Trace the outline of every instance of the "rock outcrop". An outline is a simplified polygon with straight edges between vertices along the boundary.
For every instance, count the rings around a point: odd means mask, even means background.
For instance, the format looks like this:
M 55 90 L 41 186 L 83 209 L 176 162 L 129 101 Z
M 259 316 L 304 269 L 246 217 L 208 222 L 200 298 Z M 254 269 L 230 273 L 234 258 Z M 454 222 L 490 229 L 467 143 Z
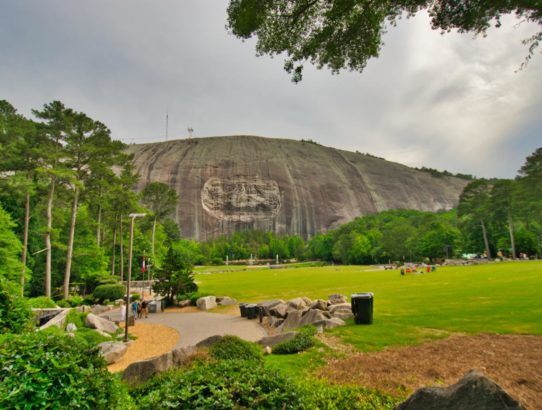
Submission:
M 471 370 L 457 383 L 446 388 L 439 388 L 431 387 L 419 389 L 408 399 L 396 407 L 396 410 L 439 410 L 443 409 L 452 410 L 526 410 L 523 406 L 504 391 L 501 387 L 478 371 Z
M 137 189 L 141 190 L 148 182 L 164 182 L 176 190 L 179 195 L 176 218 L 185 237 L 202 240 L 243 229 L 254 229 L 300 235 L 306 238 L 348 222 L 358 216 L 385 210 L 401 208 L 434 211 L 451 208 L 457 205 L 459 195 L 468 181 L 448 176 L 435 177 L 429 173 L 367 155 L 335 149 L 309 142 L 248 136 L 202 138 L 129 146 L 128 152 L 134 154 L 135 169 L 141 176 Z

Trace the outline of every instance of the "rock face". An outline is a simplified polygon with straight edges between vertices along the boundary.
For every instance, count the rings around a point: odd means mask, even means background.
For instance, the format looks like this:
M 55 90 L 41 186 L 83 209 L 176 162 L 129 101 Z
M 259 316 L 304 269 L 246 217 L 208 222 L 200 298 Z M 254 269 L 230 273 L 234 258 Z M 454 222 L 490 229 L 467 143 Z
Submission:
M 206 311 L 214 308 L 217 307 L 216 298 L 215 296 L 208 296 L 206 297 L 202 297 L 197 299 L 196 304 L 198 308 L 198 309 Z
M 85 319 L 85 325 L 88 327 L 112 334 L 118 330 L 118 326 L 113 322 L 95 315 L 90 312 Z
M 100 349 L 100 353 L 108 365 L 117 362 L 126 353 L 127 349 L 127 345 L 121 342 L 103 342 L 97 345 Z
M 524 410 L 523 406 L 505 392 L 502 388 L 479 372 L 471 370 L 457 383 L 446 388 L 423 388 L 417 391 L 406 401 L 396 407 L 396 410 L 439 410 L 443 409 L 452 410 Z
M 141 175 L 138 191 L 150 182 L 164 182 L 176 190 L 179 195 L 176 218 L 185 237 L 202 240 L 243 229 L 259 229 L 308 237 L 347 222 L 358 216 L 389 209 L 404 208 L 431 211 L 451 208 L 456 205 L 460 194 L 467 181 L 452 177 L 435 177 L 428 173 L 370 156 L 331 148 L 308 142 L 247 136 L 200 138 L 130 146 L 127 151 L 134 154 L 135 170 Z

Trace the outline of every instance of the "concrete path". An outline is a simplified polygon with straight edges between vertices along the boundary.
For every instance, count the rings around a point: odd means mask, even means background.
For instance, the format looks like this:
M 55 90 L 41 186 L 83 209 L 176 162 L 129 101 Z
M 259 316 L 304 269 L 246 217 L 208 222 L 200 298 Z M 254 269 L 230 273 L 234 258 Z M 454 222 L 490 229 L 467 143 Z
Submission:
M 143 323 L 153 323 L 160 324 L 171 327 L 177 330 L 180 335 L 180 340 L 175 347 L 183 347 L 194 345 L 210 336 L 217 335 L 235 335 L 245 340 L 252 341 L 257 341 L 263 337 L 267 336 L 267 332 L 260 326 L 257 320 L 250 320 L 235 316 L 205 312 L 189 313 L 175 313 L 163 313 L 149 314 L 149 317 L 144 319 L 137 319 Z

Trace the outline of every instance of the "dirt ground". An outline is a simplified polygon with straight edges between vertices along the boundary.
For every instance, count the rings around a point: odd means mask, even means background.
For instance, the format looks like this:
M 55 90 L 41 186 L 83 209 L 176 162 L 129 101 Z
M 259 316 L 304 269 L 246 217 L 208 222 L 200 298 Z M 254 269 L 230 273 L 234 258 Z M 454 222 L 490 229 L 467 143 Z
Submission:
M 140 319 L 135 321 L 135 326 L 129 326 L 129 333 L 137 337 L 128 348 L 127 351 L 120 361 L 109 366 L 108 369 L 111 372 L 118 372 L 124 370 L 129 364 L 165 353 L 173 349 L 180 337 L 178 332 L 174 329 L 170 327 L 158 324 L 144 323 L 145 319 Z
M 469 369 L 478 369 L 497 383 L 529 409 L 542 409 L 542 336 L 510 335 L 479 335 L 477 336 L 453 336 L 447 339 L 431 342 L 417 346 L 391 348 L 375 353 L 352 353 L 335 339 L 323 340 L 331 347 L 346 354 L 347 358 L 330 360 L 320 372 L 320 376 L 337 383 L 353 383 L 384 391 L 397 396 L 406 396 L 422 386 L 446 386 L 456 383 Z

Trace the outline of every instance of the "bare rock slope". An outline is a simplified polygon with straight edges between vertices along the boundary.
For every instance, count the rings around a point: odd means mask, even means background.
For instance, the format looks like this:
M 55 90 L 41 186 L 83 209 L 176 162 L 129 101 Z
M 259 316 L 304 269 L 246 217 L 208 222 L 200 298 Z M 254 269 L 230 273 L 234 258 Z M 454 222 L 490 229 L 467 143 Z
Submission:
M 179 140 L 157 143 L 133 145 L 127 150 L 134 155 L 135 168 L 141 177 L 138 189 L 142 189 L 149 182 L 165 182 L 176 190 L 180 197 L 175 216 L 184 236 L 201 240 L 243 229 L 259 229 L 308 237 L 347 222 L 359 216 L 384 210 L 402 208 L 431 211 L 450 209 L 456 205 L 460 194 L 467 181 L 452 177 L 436 177 L 400 164 L 362 154 L 335 149 L 308 142 L 247 136 L 232 136 Z

